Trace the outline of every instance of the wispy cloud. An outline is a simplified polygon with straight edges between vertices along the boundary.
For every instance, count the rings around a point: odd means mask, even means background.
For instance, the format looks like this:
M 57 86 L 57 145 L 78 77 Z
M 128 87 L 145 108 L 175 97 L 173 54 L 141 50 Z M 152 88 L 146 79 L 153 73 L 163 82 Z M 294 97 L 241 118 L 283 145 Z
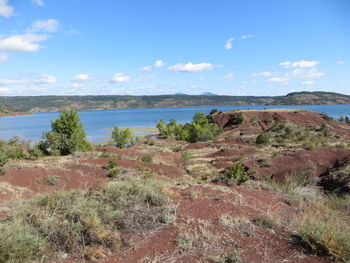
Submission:
M 340 60 L 335 63 L 339 65 L 345 64 L 345 61 L 341 60 Z
M 53 76 L 45 74 L 41 75 L 40 75 L 33 78 L 25 78 L 27 79 L 21 78 L 12 79 L 4 78 L 0 78 L 0 86 L 13 86 L 20 85 L 45 84 L 52 84 L 57 82 L 57 78 Z
M 287 61 L 279 63 L 279 67 L 280 66 L 287 68 L 305 68 L 314 67 L 318 65 L 319 63 L 319 61 L 310 61 L 300 60 L 302 61 L 290 62 L 292 61 Z
M 226 79 L 231 79 L 235 77 L 235 74 L 234 73 L 231 73 L 223 75 L 222 74 L 221 78 Z
M 32 0 L 32 3 L 33 5 L 41 7 L 45 5 L 43 4 L 45 4 L 43 0 Z
M 180 63 L 172 66 L 168 68 L 168 70 L 182 72 L 198 72 L 207 70 L 211 70 L 215 67 L 213 64 L 209 63 L 202 63 L 194 64 L 190 62 L 189 62 L 185 64 Z
M 264 77 L 269 77 L 273 76 L 277 74 L 276 72 L 260 72 L 258 73 L 253 73 L 252 75 L 255 77 L 261 77 L 259 76 Z
M 315 81 L 307 80 L 309 81 L 305 81 L 300 84 L 302 86 L 307 86 L 312 85 L 316 83 Z
M 288 84 L 290 81 L 290 79 L 286 78 L 274 77 L 276 78 L 271 78 L 267 80 L 267 82 L 274 83 L 279 83 Z
M 73 77 L 72 80 L 73 81 L 78 82 L 82 82 L 87 81 L 93 79 L 91 78 L 93 77 L 88 74 L 80 73 L 82 74 L 79 74 Z
M 59 25 L 59 21 L 55 19 L 49 19 L 47 20 L 38 20 L 32 23 L 31 28 L 28 30 L 31 32 L 51 32 L 49 33 L 57 32 L 60 24 Z
M 2 16 L 8 18 L 12 16 L 14 12 L 14 8 L 8 5 L 7 0 L 0 0 L 0 16 Z
M 0 63 L 2 63 L 8 60 L 8 56 L 5 54 L 0 54 Z
M 161 60 L 156 60 L 158 61 L 155 61 L 153 65 L 149 65 L 139 68 L 139 71 L 144 72 L 149 71 L 155 68 L 160 68 L 165 66 L 165 62 Z
M 233 48 L 233 44 L 234 38 L 230 38 L 226 41 L 225 48 L 225 49 L 229 50 Z
M 117 73 L 115 74 L 114 74 L 110 81 L 110 82 L 115 83 L 125 82 L 129 82 L 131 81 L 131 77 L 130 76 L 123 73 Z
M 249 38 L 253 38 L 255 36 L 251 34 L 247 34 L 249 35 L 242 35 L 240 38 L 240 40 L 244 40 Z

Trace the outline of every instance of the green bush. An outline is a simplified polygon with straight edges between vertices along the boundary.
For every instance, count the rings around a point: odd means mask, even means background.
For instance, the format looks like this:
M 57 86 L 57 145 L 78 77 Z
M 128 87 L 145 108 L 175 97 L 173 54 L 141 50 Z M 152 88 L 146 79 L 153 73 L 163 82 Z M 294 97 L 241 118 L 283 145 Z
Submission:
M 115 161 L 111 160 L 107 163 L 107 164 L 102 167 L 107 170 L 108 170 L 116 168 L 118 165 Z
M 259 134 L 256 139 L 256 144 L 259 145 L 265 145 L 269 143 L 270 142 L 270 138 L 268 134 L 264 132 L 264 133 Z
M 152 163 L 153 161 L 153 156 L 151 155 L 144 155 L 141 157 L 141 161 L 147 163 Z
M 121 148 L 123 148 L 134 145 L 134 141 L 132 133 L 130 129 L 129 128 L 123 129 L 117 127 L 117 126 L 113 128 L 112 135 L 112 143 L 116 145 L 116 147 Z
M 233 185 L 237 184 L 239 185 L 249 180 L 253 173 L 253 170 L 245 168 L 242 162 L 239 161 L 234 163 L 231 167 L 228 167 L 223 170 L 218 177 L 213 180 L 215 182 L 220 182 L 225 183 L 229 185 Z
M 66 155 L 71 154 L 77 151 L 86 151 L 92 149 L 91 145 L 86 139 L 86 134 L 83 126 L 80 121 L 80 118 L 77 112 L 73 109 L 69 110 L 62 110 L 59 117 L 51 122 L 52 131 L 43 134 L 43 139 L 39 145 L 39 147 L 44 153 L 52 155 Z
M 112 169 L 114 170 L 108 171 L 110 172 L 106 175 L 110 178 L 115 178 L 120 174 L 120 170 L 117 168 Z
M 165 138 L 169 139 L 173 139 L 191 142 L 195 142 L 213 140 L 222 132 L 222 128 L 216 124 L 211 122 L 210 114 L 208 117 L 202 113 L 196 113 L 193 118 L 192 123 L 182 124 L 178 124 L 175 119 L 171 119 L 167 125 L 163 120 L 157 121 L 157 126 L 159 133 L 159 135 Z

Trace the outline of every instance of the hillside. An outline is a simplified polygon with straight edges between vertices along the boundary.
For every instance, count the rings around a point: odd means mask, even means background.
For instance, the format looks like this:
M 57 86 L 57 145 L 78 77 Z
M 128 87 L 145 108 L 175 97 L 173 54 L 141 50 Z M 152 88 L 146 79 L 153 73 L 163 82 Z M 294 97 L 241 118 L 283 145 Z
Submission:
M 261 97 L 253 96 L 246 96 L 194 95 L 168 95 L 146 96 L 122 96 L 116 95 L 94 96 L 27 96 L 5 97 L 0 97 L 0 113 L 9 111 L 5 109 L 11 109 L 13 113 L 20 112 L 29 113 L 58 111 L 63 108 L 74 108 L 80 110 L 114 109 L 133 108 L 173 107 L 200 106 L 206 106 L 210 105 L 214 106 L 237 105 L 253 105 L 272 104 L 276 105 L 301 104 L 350 104 L 350 96 L 341 94 L 326 92 L 301 92 L 297 93 L 292 93 L 285 96 L 277 96 L 273 97 L 265 96 Z
M 0 178 L 0 232 L 6 234 L 0 235 L 0 262 L 35 262 L 68 263 L 74 262 L 125 263 L 143 262 L 210 263 L 274 263 L 278 262 L 303 263 L 325 263 L 350 262 L 350 250 L 349 204 L 350 196 L 350 124 L 328 119 L 322 114 L 300 110 L 245 110 L 211 114 L 204 117 L 222 128 L 222 132 L 213 140 L 201 141 L 194 143 L 164 138 L 159 135 L 157 139 L 145 138 L 132 147 L 120 149 L 113 145 L 97 147 L 90 152 L 79 152 L 66 156 L 30 156 L 26 144 L 14 141 L 7 143 L 3 141 L 1 150 L 6 150 L 14 157 L 2 167 Z M 256 139 L 262 132 L 268 134 L 270 140 L 263 144 L 257 144 Z M 243 117 L 240 123 L 236 122 L 238 115 Z

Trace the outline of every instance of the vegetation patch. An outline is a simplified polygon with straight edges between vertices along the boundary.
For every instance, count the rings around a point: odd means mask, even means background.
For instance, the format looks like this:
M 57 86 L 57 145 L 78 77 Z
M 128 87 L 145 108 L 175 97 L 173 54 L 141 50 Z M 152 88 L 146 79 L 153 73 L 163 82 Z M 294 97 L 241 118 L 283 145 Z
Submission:
M 156 180 L 133 179 L 132 181 L 114 181 L 107 184 L 98 186 L 88 191 L 75 190 L 68 192 L 61 191 L 43 195 L 30 201 L 25 207 L 13 214 L 11 219 L 0 223 L 0 262 L 25 262 L 36 261 L 40 262 L 48 258 L 60 257 L 61 252 L 90 259 L 103 256 L 123 245 L 123 233 L 141 233 L 155 228 L 164 222 L 169 220 L 171 211 L 167 207 L 169 203 L 168 196 L 163 193 L 163 186 Z
M 212 122 L 210 115 L 207 116 L 202 113 L 196 113 L 193 118 L 192 123 L 182 124 L 178 124 L 174 118 L 167 124 L 162 120 L 157 123 L 157 127 L 159 131 L 160 136 L 169 139 L 173 139 L 185 141 L 194 143 L 195 142 L 206 141 L 215 139 L 219 134 L 223 132 L 222 128 L 216 124 Z
M 219 182 L 224 183 L 230 185 L 238 185 L 242 184 L 250 179 L 250 178 L 253 174 L 253 170 L 251 169 L 247 169 L 243 164 L 243 163 L 238 161 L 238 162 L 233 163 L 233 165 L 224 169 L 225 170 L 221 171 L 220 175 L 214 179 L 213 178 L 213 182 Z

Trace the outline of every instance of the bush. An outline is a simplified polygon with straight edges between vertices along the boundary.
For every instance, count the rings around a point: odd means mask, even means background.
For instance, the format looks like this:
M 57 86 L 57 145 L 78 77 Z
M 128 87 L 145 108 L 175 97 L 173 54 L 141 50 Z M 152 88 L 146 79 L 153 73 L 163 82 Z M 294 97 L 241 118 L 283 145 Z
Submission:
M 259 145 L 265 145 L 269 143 L 270 142 L 270 138 L 268 134 L 264 132 L 264 133 L 259 134 L 256 139 L 256 144 Z
M 71 154 L 77 151 L 86 151 L 92 149 L 91 145 L 86 139 L 86 134 L 83 126 L 80 121 L 80 118 L 77 112 L 73 109 L 69 110 L 62 110 L 59 117 L 51 122 L 52 131 L 43 134 L 43 140 L 39 145 L 39 147 L 44 153 L 52 155 L 66 155 Z
M 252 176 L 253 172 L 251 169 L 246 169 L 243 164 L 242 162 L 236 162 L 230 167 L 228 167 L 223 170 L 218 177 L 213 180 L 215 182 L 222 182 L 227 184 L 230 185 L 238 184 L 238 185 L 242 184 L 250 179 L 250 176 Z
M 114 169 L 110 171 L 109 172 L 107 175 L 109 178 L 115 178 L 120 174 L 120 170 L 117 168 Z
M 107 170 L 108 170 L 116 168 L 118 165 L 115 161 L 111 160 L 107 163 L 107 164 L 102 167 Z
M 192 123 L 182 124 L 178 124 L 175 119 L 171 119 L 167 125 L 163 120 L 157 121 L 157 126 L 159 133 L 159 135 L 165 138 L 169 139 L 173 139 L 191 142 L 206 141 L 215 139 L 222 131 L 222 128 L 216 124 L 211 122 L 211 116 L 207 116 L 202 113 L 196 113 L 193 117 Z
M 333 193 L 339 195 L 350 195 L 350 165 L 347 166 L 337 171 L 326 173 L 320 176 L 320 180 L 318 184 L 323 187 L 324 190 L 329 193 Z
M 151 155 L 144 155 L 141 157 L 141 161 L 147 163 L 152 163 L 153 161 L 153 156 Z
M 132 146 L 134 143 L 134 141 L 132 133 L 130 129 L 129 128 L 123 129 L 121 129 L 116 126 L 113 130 L 112 133 L 112 143 L 113 143 L 119 148 L 124 148 L 128 146 Z
M 192 156 L 190 152 L 184 151 L 182 152 L 181 153 L 181 161 L 182 165 L 186 167 L 188 164 Z

